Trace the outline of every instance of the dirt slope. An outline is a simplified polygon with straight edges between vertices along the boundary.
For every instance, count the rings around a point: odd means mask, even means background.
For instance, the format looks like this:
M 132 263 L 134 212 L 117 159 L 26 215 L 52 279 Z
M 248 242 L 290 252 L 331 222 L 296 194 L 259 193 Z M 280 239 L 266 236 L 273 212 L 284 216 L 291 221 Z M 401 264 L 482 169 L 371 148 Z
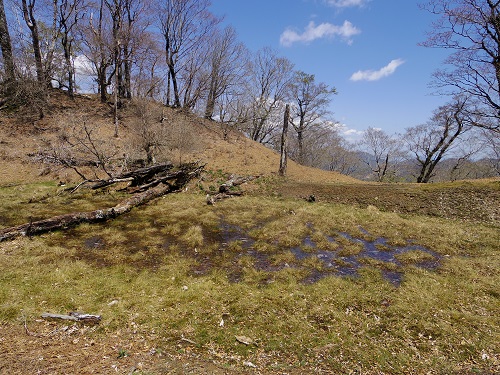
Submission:
M 64 132 L 70 132 L 75 125 L 80 126 L 84 123 L 95 128 L 96 137 L 107 142 L 115 148 L 113 152 L 118 155 L 130 152 L 132 142 L 131 124 L 135 119 L 133 114 L 126 107 L 122 113 L 118 138 L 114 137 L 113 117 L 110 106 L 99 102 L 95 97 L 79 96 L 73 101 L 55 90 L 51 95 L 51 106 L 45 118 L 39 120 L 19 112 L 10 114 L 0 113 L 0 184 L 42 179 L 52 179 L 71 180 L 79 177 L 72 172 L 52 167 L 50 173 L 46 165 L 33 163 L 35 158 L 28 156 L 43 148 L 45 140 L 53 140 Z M 207 169 L 243 175 L 276 175 L 279 167 L 279 154 L 259 144 L 246 138 L 239 132 L 230 132 L 224 139 L 222 130 L 217 122 L 204 120 L 191 115 L 187 116 L 176 110 L 165 108 L 167 118 L 189 128 L 185 135 L 189 150 L 182 153 L 173 149 L 166 153 L 174 162 L 199 161 L 206 164 Z M 293 180 L 323 183 L 328 182 L 355 182 L 356 180 L 340 174 L 301 166 L 289 160 L 288 177 Z M 135 152 L 136 158 L 145 156 Z

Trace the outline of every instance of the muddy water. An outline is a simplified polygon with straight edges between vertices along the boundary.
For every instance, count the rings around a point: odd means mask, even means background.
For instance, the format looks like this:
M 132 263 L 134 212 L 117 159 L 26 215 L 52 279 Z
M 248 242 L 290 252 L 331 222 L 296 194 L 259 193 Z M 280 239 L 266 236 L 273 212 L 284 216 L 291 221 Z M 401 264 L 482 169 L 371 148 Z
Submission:
M 428 270 L 435 270 L 440 264 L 441 256 L 429 249 L 416 244 L 408 240 L 404 246 L 395 246 L 390 244 L 387 238 L 381 237 L 370 240 L 356 237 L 344 232 L 337 233 L 351 244 L 362 245 L 362 250 L 354 255 L 341 256 L 344 246 L 340 245 L 333 251 L 320 249 L 309 235 L 304 238 L 301 245 L 287 249 L 283 247 L 274 253 L 260 252 L 254 249 L 255 240 L 251 237 L 240 227 L 221 221 L 220 228 L 220 234 L 222 250 L 235 241 L 241 245 L 241 252 L 235 254 L 235 258 L 246 256 L 254 258 L 254 267 L 258 270 L 271 272 L 292 266 L 286 262 L 278 266 L 269 259 L 278 252 L 290 251 L 295 257 L 294 267 L 304 267 L 303 262 L 309 258 L 316 258 L 320 260 L 322 265 L 321 269 L 313 269 L 303 282 L 308 283 L 313 283 L 328 275 L 356 277 L 360 268 L 366 263 L 370 264 L 370 260 L 375 261 L 374 266 L 380 268 L 383 276 L 385 278 L 395 285 L 399 285 L 403 279 L 404 273 L 402 269 L 404 265 L 397 256 L 405 253 L 418 251 L 425 255 L 424 260 L 417 260 L 409 264 Z M 358 228 L 366 237 L 373 238 L 364 228 Z M 336 241 L 332 236 L 326 236 L 327 240 L 332 243 Z M 233 281 L 238 281 L 239 277 L 233 277 Z
M 138 267 L 159 268 L 161 261 L 161 255 L 170 250 L 171 245 L 181 245 L 178 249 L 182 255 L 195 260 L 190 273 L 200 276 L 208 274 L 212 270 L 217 268 L 224 269 L 232 283 L 243 281 L 245 267 L 252 267 L 257 270 L 269 273 L 269 279 L 272 280 L 272 273 L 288 267 L 304 270 L 307 275 L 302 281 L 306 283 L 313 283 L 327 276 L 357 277 L 360 269 L 369 265 L 380 270 L 384 278 L 397 286 L 402 282 L 405 266 L 409 264 L 431 271 L 439 267 L 441 259 L 440 255 L 409 240 L 402 246 L 391 245 L 390 241 L 383 237 L 376 238 L 362 228 L 358 228 L 361 233 L 360 238 L 344 232 L 338 232 L 332 236 L 325 236 L 326 241 L 332 244 L 335 250 L 327 250 L 320 248 L 312 238 L 317 236 L 306 236 L 298 247 L 281 247 L 274 243 L 262 250 L 260 246 L 256 246 L 256 240 L 250 236 L 248 231 L 221 218 L 218 227 L 204 230 L 205 245 L 202 251 L 182 245 L 176 237 L 163 238 L 163 243 L 156 248 L 141 244 L 140 239 L 128 239 L 122 246 L 121 253 L 134 258 L 129 261 Z M 113 259 L 106 255 L 107 242 L 104 237 L 96 235 L 82 240 L 85 251 L 80 253 L 79 258 L 104 266 L 111 264 Z M 315 232 L 313 225 L 309 223 L 308 228 L 311 234 Z M 133 257 L 139 250 L 142 257 Z M 352 247 L 356 251 L 349 251 Z

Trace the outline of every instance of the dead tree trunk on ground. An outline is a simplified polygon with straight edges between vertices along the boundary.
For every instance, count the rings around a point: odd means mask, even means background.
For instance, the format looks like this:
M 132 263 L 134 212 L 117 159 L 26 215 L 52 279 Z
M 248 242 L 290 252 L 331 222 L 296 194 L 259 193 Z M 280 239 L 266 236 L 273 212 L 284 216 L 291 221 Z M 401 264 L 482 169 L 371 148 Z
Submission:
M 237 196 L 243 195 L 243 191 L 235 191 L 231 190 L 232 188 L 253 180 L 259 177 L 257 176 L 250 176 L 246 177 L 233 177 L 229 180 L 219 186 L 219 189 L 218 193 L 212 195 L 207 193 L 206 201 L 207 199 L 207 204 L 211 205 L 215 204 L 216 201 Z
M 199 175 L 204 167 L 196 164 L 187 164 L 180 168 L 179 170 L 158 178 L 139 187 L 138 192 L 131 197 L 110 208 L 96 210 L 88 212 L 79 212 L 66 214 L 57 216 L 47 219 L 28 223 L 0 230 L 0 241 L 9 240 L 22 236 L 33 236 L 56 230 L 67 229 L 83 223 L 91 223 L 102 222 L 116 217 L 130 211 L 133 208 L 147 203 L 154 199 L 175 191 L 179 191 L 193 178 Z

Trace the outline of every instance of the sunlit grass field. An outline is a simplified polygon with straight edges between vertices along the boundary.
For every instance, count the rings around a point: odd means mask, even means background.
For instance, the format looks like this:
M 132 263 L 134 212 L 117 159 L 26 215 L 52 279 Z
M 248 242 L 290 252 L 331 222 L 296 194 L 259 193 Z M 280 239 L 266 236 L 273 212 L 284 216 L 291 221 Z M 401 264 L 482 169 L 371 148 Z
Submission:
M 494 225 L 399 214 L 330 203 L 324 203 L 254 194 L 222 201 L 210 206 L 205 203 L 205 196 L 195 188 L 188 192 L 169 195 L 107 223 L 86 225 L 33 238 L 22 238 L 0 244 L 0 324 L 30 324 L 44 312 L 64 314 L 72 310 L 102 315 L 102 321 L 92 334 L 95 340 L 133 328 L 160 352 L 184 351 L 175 344 L 181 339 L 202 356 L 228 362 L 238 359 L 254 364 L 263 372 L 312 371 L 330 371 L 334 373 L 493 373 L 500 368 L 500 294 L 499 257 L 500 229 Z M 56 183 L 4 186 L 0 190 L 0 229 L 52 214 L 111 206 L 122 198 L 121 193 L 89 193 L 83 190 L 75 195 L 62 193 Z M 251 338 L 251 344 L 240 343 L 235 337 Z

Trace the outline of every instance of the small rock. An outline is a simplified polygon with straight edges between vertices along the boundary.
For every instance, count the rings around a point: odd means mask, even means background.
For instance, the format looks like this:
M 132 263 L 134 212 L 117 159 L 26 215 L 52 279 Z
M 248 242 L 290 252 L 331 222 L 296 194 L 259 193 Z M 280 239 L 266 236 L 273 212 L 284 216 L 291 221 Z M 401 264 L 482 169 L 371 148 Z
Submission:
M 253 368 L 257 368 L 257 366 L 251 362 L 249 361 L 244 361 L 243 364 L 245 366 Z
M 235 336 L 236 340 L 241 343 L 246 345 L 250 345 L 254 343 L 254 342 L 251 338 L 244 336 Z

